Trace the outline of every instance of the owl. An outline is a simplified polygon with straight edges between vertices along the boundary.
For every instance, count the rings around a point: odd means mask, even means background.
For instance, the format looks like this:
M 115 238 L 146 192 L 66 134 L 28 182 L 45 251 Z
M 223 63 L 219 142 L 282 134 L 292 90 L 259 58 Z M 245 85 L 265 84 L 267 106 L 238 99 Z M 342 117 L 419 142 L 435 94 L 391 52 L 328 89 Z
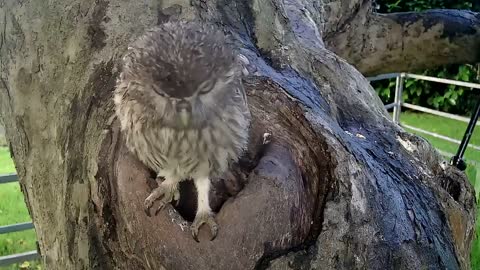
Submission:
M 227 37 L 223 32 L 208 24 L 197 22 L 176 21 L 166 23 L 149 30 L 130 45 L 122 60 L 122 69 L 118 79 L 114 95 L 115 112 L 120 122 L 127 148 L 141 161 L 157 174 L 158 187 L 154 189 L 144 201 L 144 207 L 148 215 L 155 201 L 159 201 L 158 211 L 173 200 L 178 201 L 180 194 L 178 190 L 179 182 L 186 180 L 193 180 L 197 193 L 197 206 L 195 218 L 191 226 L 192 237 L 197 241 L 199 228 L 204 224 L 209 225 L 212 241 L 218 233 L 218 226 L 209 204 L 210 178 L 219 176 L 226 171 L 231 163 L 236 161 L 248 144 L 248 132 L 251 118 L 244 89 L 242 85 L 242 64 Z

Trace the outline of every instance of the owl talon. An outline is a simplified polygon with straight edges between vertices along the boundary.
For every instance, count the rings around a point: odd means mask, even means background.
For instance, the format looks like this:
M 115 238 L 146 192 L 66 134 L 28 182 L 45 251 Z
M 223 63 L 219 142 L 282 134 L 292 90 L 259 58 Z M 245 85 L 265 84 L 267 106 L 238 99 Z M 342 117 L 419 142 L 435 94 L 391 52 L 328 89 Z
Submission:
M 158 187 L 154 189 L 151 193 L 145 200 L 144 205 L 144 209 L 146 213 L 149 218 L 151 216 L 150 211 L 154 203 L 158 199 L 163 196 L 164 197 L 160 200 L 160 204 L 155 211 L 155 216 L 169 203 L 174 199 L 178 201 L 180 195 L 178 190 L 176 186 L 172 185 L 165 184 L 163 181 Z
M 210 227 L 211 235 L 210 241 L 213 241 L 216 237 L 218 233 L 218 225 L 215 220 L 214 215 L 213 213 L 209 212 L 205 213 L 197 213 L 197 215 L 191 226 L 192 235 L 194 240 L 197 242 L 199 242 L 198 238 L 198 234 L 199 230 L 204 223 Z
M 153 205 L 154 201 L 159 197 L 153 196 L 156 190 L 154 190 L 147 198 L 144 203 L 144 210 L 147 216 L 151 217 L 150 209 Z
M 160 201 L 160 204 L 155 211 L 155 215 L 156 215 L 162 210 L 163 210 L 166 205 L 167 204 L 162 201 Z

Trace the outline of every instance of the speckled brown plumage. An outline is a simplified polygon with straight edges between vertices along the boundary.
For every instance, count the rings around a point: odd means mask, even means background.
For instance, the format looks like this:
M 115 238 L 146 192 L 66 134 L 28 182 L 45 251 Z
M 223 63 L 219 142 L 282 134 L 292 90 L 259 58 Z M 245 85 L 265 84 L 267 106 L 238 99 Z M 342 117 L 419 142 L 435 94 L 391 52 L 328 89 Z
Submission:
M 145 202 L 145 207 L 148 211 L 155 200 L 161 198 L 161 207 L 179 196 L 177 188 L 180 181 L 192 178 L 198 191 L 198 200 L 197 214 L 192 226 L 192 233 L 195 238 L 201 225 L 206 222 L 211 228 L 213 237 L 217 234 L 217 226 L 209 206 L 208 195 L 210 187 L 210 177 L 219 175 L 227 169 L 230 162 L 237 160 L 247 144 L 250 114 L 241 80 L 242 71 L 238 59 L 223 33 L 208 24 L 194 22 L 169 22 L 151 30 L 131 44 L 123 59 L 123 68 L 118 81 L 114 99 L 118 118 L 126 138 L 127 147 L 145 164 L 158 174 L 159 187 L 152 192 Z

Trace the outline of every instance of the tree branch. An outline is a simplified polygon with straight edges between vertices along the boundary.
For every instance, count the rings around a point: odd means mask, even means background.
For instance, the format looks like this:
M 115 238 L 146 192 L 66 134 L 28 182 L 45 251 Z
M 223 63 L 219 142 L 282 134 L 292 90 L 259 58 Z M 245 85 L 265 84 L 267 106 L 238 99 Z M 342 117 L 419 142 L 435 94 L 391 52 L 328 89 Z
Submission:
M 356 19 L 348 29 L 326 40 L 327 47 L 344 58 L 359 69 L 365 75 L 372 75 L 391 72 L 410 71 L 434 67 L 446 64 L 474 63 L 480 61 L 480 14 L 462 10 L 431 10 L 420 13 L 412 12 L 385 14 L 378 14 L 372 13 L 369 17 Z

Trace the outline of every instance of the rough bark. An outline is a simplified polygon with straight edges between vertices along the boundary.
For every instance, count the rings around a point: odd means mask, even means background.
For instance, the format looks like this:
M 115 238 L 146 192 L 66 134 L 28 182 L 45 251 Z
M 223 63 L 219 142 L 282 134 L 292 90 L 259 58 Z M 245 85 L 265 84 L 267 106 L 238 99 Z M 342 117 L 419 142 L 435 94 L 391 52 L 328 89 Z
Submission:
M 441 158 L 427 142 L 404 131 L 390 120 L 380 101 L 366 79 L 348 63 L 323 46 L 326 39 L 332 48 L 333 37 L 359 16 L 369 16 L 369 1 L 344 0 L 340 1 L 197 1 L 177 0 L 156 2 L 144 1 L 81 1 L 20 2 L 11 0 L 0 2 L 1 42 L 1 112 L 24 194 L 35 225 L 46 269 L 445 269 L 468 269 L 475 213 L 474 193 L 464 174 L 442 163 Z M 153 25 L 177 18 L 211 20 L 233 35 L 241 52 L 249 61 L 250 76 L 244 80 L 253 119 L 249 152 L 232 169 L 233 178 L 215 179 L 212 207 L 217 211 L 220 233 L 214 242 L 207 241 L 204 229 L 200 233 L 200 243 L 194 242 L 185 226 L 196 208 L 191 184 L 183 184 L 180 204 L 149 219 L 142 210 L 143 200 L 154 185 L 147 180 L 151 173 L 125 149 L 117 122 L 112 116 L 112 96 L 119 58 L 129 41 Z M 261 147 L 263 132 L 271 132 L 273 140 L 267 147 Z
M 327 47 L 351 63 L 365 75 L 374 75 L 391 72 L 414 71 L 430 68 L 446 64 L 460 64 L 480 62 L 480 14 L 462 10 L 429 10 L 421 13 L 409 12 L 404 13 L 378 14 L 372 13 L 368 16 L 358 16 L 342 29 L 326 39 Z

